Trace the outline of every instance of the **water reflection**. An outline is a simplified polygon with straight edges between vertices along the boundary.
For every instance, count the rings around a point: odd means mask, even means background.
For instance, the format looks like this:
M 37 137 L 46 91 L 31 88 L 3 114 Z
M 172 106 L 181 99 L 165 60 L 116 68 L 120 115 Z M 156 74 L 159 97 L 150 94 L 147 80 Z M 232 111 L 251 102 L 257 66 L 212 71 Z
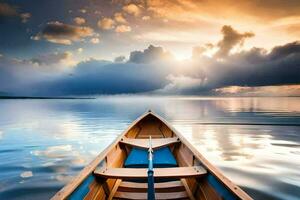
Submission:
M 23 172 L 19 175 L 23 178 L 28 178 L 33 176 L 33 175 L 32 171 L 25 171 Z
M 0 129 L 0 141 L 3 137 L 3 133 Z
M 114 140 L 129 124 L 133 120 L 150 108 L 164 117 L 169 121 L 192 142 L 194 146 L 213 163 L 222 169 L 224 173 L 257 199 L 297 199 L 300 195 L 300 149 L 300 98 L 173 98 L 128 97 L 104 97 L 88 100 L 0 100 L 0 199 L 48 199 L 73 176 Z
M 192 125 L 194 126 L 175 124 L 175 126 L 180 132 L 184 132 L 186 136 L 200 152 L 206 156 L 209 160 L 222 169 L 224 173 L 242 187 L 249 188 L 248 191 L 254 197 L 259 197 L 265 199 L 297 199 L 300 194 L 300 179 L 299 169 L 300 165 L 299 154 L 295 154 L 300 144 L 299 142 L 282 140 L 279 136 L 283 134 L 284 127 L 274 126 L 238 126 Z M 299 135 L 300 127 L 285 127 L 288 131 Z M 274 191 L 277 191 L 274 197 Z

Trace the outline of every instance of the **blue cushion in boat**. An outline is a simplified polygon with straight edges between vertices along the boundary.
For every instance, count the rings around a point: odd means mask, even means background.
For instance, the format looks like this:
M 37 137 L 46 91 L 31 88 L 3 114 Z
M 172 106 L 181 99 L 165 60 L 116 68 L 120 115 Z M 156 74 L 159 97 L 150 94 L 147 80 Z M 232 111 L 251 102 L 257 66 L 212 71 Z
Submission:
M 177 163 L 169 147 L 165 147 L 158 149 L 154 150 L 153 155 L 153 167 L 156 168 L 173 167 L 177 167 Z M 148 168 L 148 151 L 147 149 L 133 148 L 127 158 L 125 162 L 124 166 L 128 168 Z

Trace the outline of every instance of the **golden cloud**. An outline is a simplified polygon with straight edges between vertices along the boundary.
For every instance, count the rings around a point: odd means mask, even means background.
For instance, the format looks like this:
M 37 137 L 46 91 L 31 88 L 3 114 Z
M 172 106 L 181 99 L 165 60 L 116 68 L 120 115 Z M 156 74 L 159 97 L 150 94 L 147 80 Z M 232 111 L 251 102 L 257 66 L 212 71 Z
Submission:
M 98 27 L 105 30 L 109 30 L 114 28 L 115 22 L 113 19 L 109 18 L 104 18 L 98 21 Z
M 141 10 L 140 7 L 136 6 L 138 5 L 133 4 L 129 4 L 123 7 L 123 9 L 124 11 L 135 16 L 139 16 L 141 14 Z
M 131 27 L 126 25 L 120 25 L 116 27 L 115 32 L 121 33 L 126 32 L 130 32 L 131 31 Z
M 98 38 L 91 38 L 90 41 L 92 44 L 98 44 L 100 41 L 100 39 Z
M 170 0 L 147 0 L 148 9 L 152 11 L 156 14 L 162 16 L 174 19 L 190 20 L 194 20 L 198 18 L 210 16 L 216 20 L 221 19 L 228 19 L 233 17 L 242 16 L 246 16 L 257 19 L 262 20 L 267 20 L 271 21 L 279 18 L 291 16 L 299 16 L 300 10 L 300 1 L 276 1 L 272 0 L 258 1 L 249 1 L 241 0 L 237 5 L 235 0 L 223 0 L 222 2 L 210 0 L 203 1 L 187 0 L 176 1 Z M 183 19 L 180 17 L 184 17 Z
M 76 17 L 75 16 L 74 21 L 77 25 L 82 25 L 86 23 L 86 20 L 84 18 L 80 17 Z
M 123 24 L 127 23 L 127 22 L 122 13 L 115 13 L 114 16 L 114 20 L 119 23 L 123 23 Z

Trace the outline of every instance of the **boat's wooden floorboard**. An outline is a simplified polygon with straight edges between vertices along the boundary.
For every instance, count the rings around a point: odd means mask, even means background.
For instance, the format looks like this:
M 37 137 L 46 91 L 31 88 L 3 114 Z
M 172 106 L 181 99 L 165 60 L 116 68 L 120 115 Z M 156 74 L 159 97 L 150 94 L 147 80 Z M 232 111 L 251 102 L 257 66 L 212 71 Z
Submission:
M 147 193 L 142 193 L 124 192 L 116 192 L 114 199 L 124 199 L 141 200 L 146 200 L 147 198 Z M 155 199 L 159 200 L 176 199 L 188 199 L 188 197 L 187 193 L 183 191 L 184 192 L 179 192 L 161 193 L 156 193 L 155 195 Z
M 150 121 L 145 121 L 141 126 L 141 130 L 139 132 L 137 136 L 139 138 L 149 138 L 150 134 L 152 138 L 160 138 L 164 137 L 164 136 L 160 129 L 160 123 L 157 123 L 157 121 L 153 121 L 149 120 Z
M 118 184 L 118 186 L 110 192 L 114 192 L 113 199 L 147 199 L 147 183 L 140 183 L 128 181 L 123 181 Z M 170 182 L 156 183 L 155 184 L 156 199 L 194 199 L 188 193 L 183 185 L 182 181 L 168 181 Z M 199 186 L 199 190 L 195 194 L 198 200 L 220 200 L 222 199 L 205 180 L 201 180 L 203 181 L 198 182 Z M 88 196 L 85 197 L 85 200 L 89 200 L 104 199 L 105 195 L 103 188 L 99 185 L 94 184 L 90 187 L 91 191 Z
M 181 181 L 168 181 L 170 182 L 155 183 L 154 188 L 155 186 L 155 192 L 174 192 L 185 191 L 185 188 Z M 148 188 L 148 187 L 147 183 L 139 183 L 135 182 L 123 181 L 120 185 L 118 189 L 118 191 L 125 192 L 142 192 L 146 193 Z

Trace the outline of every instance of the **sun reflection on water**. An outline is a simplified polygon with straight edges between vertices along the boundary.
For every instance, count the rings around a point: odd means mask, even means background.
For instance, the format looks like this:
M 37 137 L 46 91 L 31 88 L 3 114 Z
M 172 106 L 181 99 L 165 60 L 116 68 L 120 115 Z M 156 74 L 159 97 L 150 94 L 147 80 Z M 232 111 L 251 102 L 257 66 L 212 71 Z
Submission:
M 263 193 L 268 193 L 271 195 L 274 190 L 272 181 L 270 177 L 290 177 L 283 180 L 288 184 L 298 188 L 299 186 L 299 178 L 300 156 L 292 152 L 295 148 L 300 147 L 300 143 L 296 142 L 283 140 L 270 135 L 282 130 L 278 127 L 262 126 L 257 127 L 253 126 L 206 125 L 184 125 L 175 123 L 174 127 L 180 132 L 211 162 L 217 166 L 232 180 L 239 185 L 246 188 L 250 188 L 255 185 L 256 190 L 259 190 Z M 295 198 L 284 192 L 279 192 L 277 195 L 284 199 L 288 197 L 292 199 Z M 299 127 L 294 127 L 295 131 L 299 131 Z M 293 193 L 299 193 L 298 189 Z

